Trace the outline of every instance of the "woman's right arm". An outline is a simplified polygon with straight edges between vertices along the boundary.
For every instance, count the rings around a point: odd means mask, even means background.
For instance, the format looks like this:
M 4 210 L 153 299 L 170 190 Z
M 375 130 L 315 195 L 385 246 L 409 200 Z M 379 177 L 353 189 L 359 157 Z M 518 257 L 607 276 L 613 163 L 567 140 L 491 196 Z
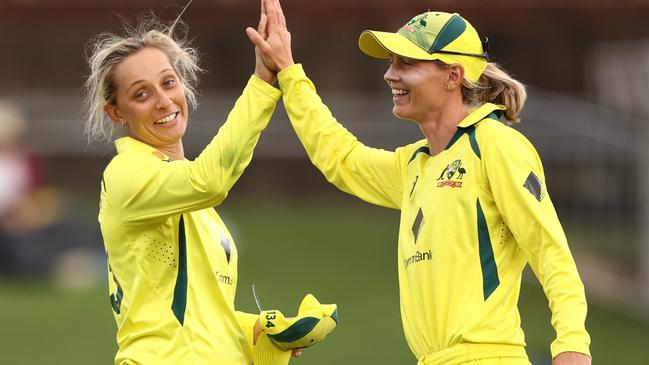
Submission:
M 306 76 L 300 63 L 283 69 L 278 75 L 279 84 L 283 94 L 284 105 L 292 125 L 312 162 L 325 176 L 327 180 L 342 190 L 371 203 L 391 208 L 399 209 L 401 205 L 402 189 L 401 172 L 396 153 L 365 146 L 336 120 L 318 95 L 313 84 Z
M 127 223 L 144 223 L 165 219 L 170 216 L 214 206 L 222 202 L 231 188 L 241 175 L 251 160 L 253 151 L 261 133 L 268 123 L 281 92 L 258 78 L 253 76 L 215 137 L 194 161 L 175 161 L 167 162 L 157 157 L 153 147 L 150 153 L 120 153 L 105 171 L 102 189 L 110 204 L 118 211 L 123 222 Z
M 305 148 L 311 160 L 323 173 L 328 180 L 342 190 L 369 202 L 392 208 L 400 208 L 402 185 L 397 153 L 369 148 L 358 142 L 354 136 L 338 123 L 316 93 L 314 85 L 306 76 L 301 66 L 294 64 L 291 47 L 291 35 L 287 28 L 285 18 L 279 0 L 261 0 L 260 32 L 250 27 L 246 29 L 247 35 L 255 45 L 258 63 L 274 72 L 278 72 L 278 80 L 283 94 L 285 107 L 292 125 Z

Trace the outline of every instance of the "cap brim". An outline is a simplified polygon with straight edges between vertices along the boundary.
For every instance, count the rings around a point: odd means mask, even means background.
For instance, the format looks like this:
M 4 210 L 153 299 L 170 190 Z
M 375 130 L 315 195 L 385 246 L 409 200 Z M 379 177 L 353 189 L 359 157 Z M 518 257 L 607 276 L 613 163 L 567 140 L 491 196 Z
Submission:
M 386 32 L 365 30 L 361 34 L 358 41 L 361 51 L 371 57 L 383 59 L 389 59 L 391 54 L 398 55 L 407 58 L 423 60 L 432 60 L 439 59 L 438 54 L 430 54 L 403 36 L 397 33 Z
M 268 337 L 266 332 L 262 332 L 257 339 L 257 341 L 253 349 L 253 360 L 255 365 L 288 365 L 291 358 L 292 351 L 284 351 L 277 348 Z

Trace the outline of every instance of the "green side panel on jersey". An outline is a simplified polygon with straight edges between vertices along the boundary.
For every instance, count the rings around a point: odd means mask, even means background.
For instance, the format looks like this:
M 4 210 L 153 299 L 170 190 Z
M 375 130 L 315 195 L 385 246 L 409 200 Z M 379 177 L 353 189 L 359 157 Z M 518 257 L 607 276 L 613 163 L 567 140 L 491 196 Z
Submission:
M 115 294 L 110 294 L 109 299 L 110 297 L 111 306 L 113 310 L 117 315 L 121 314 L 121 305 L 123 298 L 123 292 L 122 288 L 117 279 L 113 271 L 109 261 L 108 260 L 108 265 L 109 271 L 115 284 L 116 284 L 117 290 Z
M 477 203 L 477 223 L 478 229 L 479 251 L 480 261 L 483 278 L 483 288 L 484 300 L 486 301 L 493 292 L 499 286 L 499 280 L 498 273 L 493 251 L 490 240 L 488 228 L 485 217 L 478 198 Z
M 187 299 L 187 274 L 186 241 L 184 222 L 184 218 L 182 214 L 179 221 L 178 264 L 178 272 L 171 309 L 181 325 L 184 325 L 184 318 Z

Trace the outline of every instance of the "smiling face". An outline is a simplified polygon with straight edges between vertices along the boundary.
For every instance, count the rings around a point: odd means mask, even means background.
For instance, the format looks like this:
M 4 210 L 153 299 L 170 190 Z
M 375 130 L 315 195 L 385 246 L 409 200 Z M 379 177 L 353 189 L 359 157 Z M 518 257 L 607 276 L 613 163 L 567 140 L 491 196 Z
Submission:
M 449 73 L 447 68 L 443 67 L 432 61 L 413 60 L 394 55 L 390 55 L 390 65 L 384 76 L 384 78 L 392 90 L 394 106 L 393 113 L 397 118 L 421 122 L 426 120 L 428 116 L 440 110 L 449 96 Z
M 161 51 L 155 48 L 146 48 L 126 58 L 113 69 L 113 80 L 116 90 L 115 104 L 106 106 L 106 111 L 114 122 L 125 125 L 128 131 L 128 135 L 170 154 L 178 151 L 178 147 L 182 153 L 181 139 L 185 132 L 187 125 L 188 107 L 184 89 L 167 56 Z

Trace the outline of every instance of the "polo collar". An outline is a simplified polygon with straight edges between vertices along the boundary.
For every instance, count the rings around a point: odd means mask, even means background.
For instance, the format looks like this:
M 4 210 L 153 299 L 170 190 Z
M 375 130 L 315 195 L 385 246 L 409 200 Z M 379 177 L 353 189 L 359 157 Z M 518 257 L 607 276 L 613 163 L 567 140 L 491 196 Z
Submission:
M 503 115 L 506 108 L 504 105 L 499 105 L 490 103 L 486 103 L 481 106 L 473 111 L 458 124 L 458 129 L 470 127 L 483 119 L 491 117 L 491 114 L 494 114 L 495 119 L 499 119 Z
M 170 161 L 169 157 L 160 151 L 149 145 L 143 142 L 131 137 L 123 137 L 115 140 L 115 144 L 118 154 L 126 153 L 130 152 L 144 154 L 149 154 L 154 156 L 164 161 Z
M 478 157 L 480 157 L 480 153 L 479 148 L 475 139 L 475 124 L 484 119 L 489 118 L 500 120 L 506 107 L 502 105 L 498 105 L 490 103 L 486 103 L 471 113 L 458 124 L 457 129 L 453 136 L 451 138 L 445 149 L 446 150 L 450 149 L 460 137 L 466 133 L 469 135 L 471 146 Z

